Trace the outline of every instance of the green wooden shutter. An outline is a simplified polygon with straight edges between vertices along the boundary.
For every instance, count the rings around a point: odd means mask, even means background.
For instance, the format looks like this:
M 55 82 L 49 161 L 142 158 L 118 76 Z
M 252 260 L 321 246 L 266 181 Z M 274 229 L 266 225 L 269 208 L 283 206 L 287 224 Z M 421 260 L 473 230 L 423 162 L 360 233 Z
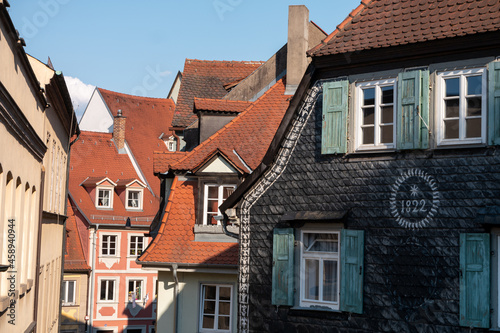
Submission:
M 397 149 L 424 149 L 428 148 L 429 140 L 429 132 L 428 128 L 429 122 L 429 71 L 412 71 L 400 73 L 398 77 L 398 93 L 397 118 L 396 124 L 397 128 Z
M 346 153 L 347 134 L 348 92 L 348 80 L 343 81 L 329 82 L 323 84 L 323 104 L 322 127 L 322 135 L 321 154 Z
M 340 304 L 340 310 L 355 313 L 362 313 L 363 309 L 363 282 L 364 260 L 364 231 L 360 230 L 351 230 L 343 229 L 341 233 L 341 281 Z
M 478 233 L 465 233 L 460 235 L 460 325 L 467 327 L 480 327 L 485 328 L 489 327 L 490 305 L 490 235 Z
M 492 145 L 500 145 L 500 62 L 496 61 L 489 64 L 488 68 L 489 72 L 488 87 L 488 110 L 489 108 L 488 117 L 489 117 L 488 121 L 489 143 Z
M 294 229 L 290 228 L 275 228 L 273 234 L 273 257 L 272 280 L 272 305 L 293 305 L 293 290 L 294 286 L 293 282 L 294 270 L 294 261 L 293 257 L 294 249 Z

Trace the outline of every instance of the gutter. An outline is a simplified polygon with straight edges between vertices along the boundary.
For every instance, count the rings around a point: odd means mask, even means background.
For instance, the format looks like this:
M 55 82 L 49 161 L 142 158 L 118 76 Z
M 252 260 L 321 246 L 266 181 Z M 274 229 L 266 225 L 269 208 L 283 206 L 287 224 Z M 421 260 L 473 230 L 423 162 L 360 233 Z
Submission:
M 174 319 L 173 324 L 175 333 L 178 333 L 178 316 L 179 310 L 178 312 L 179 304 L 179 282 L 177 272 L 178 265 L 176 264 L 172 264 L 172 268 L 174 280 L 174 303 L 175 301 L 174 310 Z
M 34 273 L 35 277 L 35 285 L 34 308 L 34 322 L 37 323 L 38 316 L 39 286 L 40 281 L 39 277 L 40 269 L 40 262 L 42 230 L 43 206 L 43 201 L 44 195 L 43 197 L 45 182 L 45 171 L 42 164 L 41 177 L 40 193 L 39 202 L 39 218 L 38 229 L 37 252 L 36 269 Z M 35 325 L 34 331 L 37 332 L 37 328 Z

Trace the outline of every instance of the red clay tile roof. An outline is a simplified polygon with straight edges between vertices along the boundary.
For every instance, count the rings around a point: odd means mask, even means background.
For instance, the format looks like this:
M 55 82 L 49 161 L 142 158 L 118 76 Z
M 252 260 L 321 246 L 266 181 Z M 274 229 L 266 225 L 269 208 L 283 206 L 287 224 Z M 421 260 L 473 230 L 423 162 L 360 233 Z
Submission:
M 162 133 L 169 134 L 172 121 L 175 109 L 175 104 L 171 99 L 142 97 L 129 95 L 98 88 L 107 105 L 113 116 L 117 116 L 117 111 L 121 108 L 123 117 L 127 117 L 126 124 L 125 139 L 129 146 L 147 181 L 154 193 L 158 196 L 160 189 L 160 180 L 154 175 L 153 168 L 153 151 L 166 150 L 167 148 L 163 140 L 159 139 Z
M 176 177 L 173 181 L 170 194 L 163 219 L 159 228 L 158 234 L 138 260 L 138 262 L 147 263 L 167 263 L 190 264 L 225 265 L 237 265 L 238 259 L 238 244 L 229 242 L 210 242 L 194 241 L 195 209 L 195 203 L 197 199 L 197 181 L 181 181 Z
M 362 0 L 360 5 L 350 13 L 348 17 L 320 44 L 310 50 L 308 54 L 314 57 L 378 48 L 422 42 L 452 37 L 477 34 L 500 29 L 500 1 L 496 0 Z
M 198 119 L 193 112 L 193 103 L 194 97 L 220 99 L 228 93 L 224 86 L 245 78 L 260 66 L 264 62 L 246 61 L 210 61 L 191 59 L 186 59 L 174 117 L 173 119 L 172 126 L 185 128 Z
M 223 155 L 234 165 L 241 170 L 248 172 L 247 165 L 252 169 L 256 168 L 263 158 L 289 104 L 289 96 L 284 95 L 285 87 L 284 79 L 281 79 L 262 96 L 220 130 L 203 142 L 177 163 L 169 166 L 172 170 L 194 170 L 206 162 L 218 151 Z M 159 169 L 160 165 L 167 167 L 167 165 L 159 162 L 162 154 L 158 153 L 155 157 L 155 170 L 165 173 L 169 169 Z
M 154 153 L 154 170 L 155 174 L 164 172 L 169 170 L 171 166 L 176 163 L 187 155 L 187 152 L 170 152 L 158 151 Z
M 72 207 L 68 199 L 67 208 L 67 212 L 68 218 L 66 222 L 66 233 L 67 237 L 66 242 L 66 250 L 64 268 L 64 272 L 75 271 L 86 271 L 91 269 L 86 260 L 85 257 L 81 241 L 77 227 L 75 215 Z
M 243 101 L 238 101 L 218 99 L 212 99 L 194 97 L 194 111 L 211 111 L 222 112 L 239 113 L 243 111 L 250 106 L 253 102 Z
M 159 204 L 159 196 L 154 196 L 148 189 L 144 189 L 143 211 L 127 211 L 124 204 L 114 190 L 112 210 L 97 209 L 93 201 L 95 194 L 90 194 L 92 187 L 86 188 L 80 184 L 90 177 L 94 183 L 107 177 L 116 183 L 123 179 L 140 179 L 135 170 L 127 154 L 119 154 L 112 139 L 112 134 L 82 131 L 78 141 L 72 146 L 70 166 L 69 191 L 78 207 L 92 223 L 125 225 L 126 217 L 132 218 L 132 225 L 141 225 L 148 226 L 158 210 Z

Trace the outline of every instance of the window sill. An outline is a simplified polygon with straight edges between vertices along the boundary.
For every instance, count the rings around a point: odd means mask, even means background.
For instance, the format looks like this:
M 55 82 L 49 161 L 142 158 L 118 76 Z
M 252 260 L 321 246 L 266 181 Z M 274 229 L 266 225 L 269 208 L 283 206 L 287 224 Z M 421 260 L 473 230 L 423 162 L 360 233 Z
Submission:
M 103 300 L 99 300 L 95 302 L 98 304 L 103 305 L 110 305 L 119 304 L 119 302 L 118 301 L 110 300 L 109 301 Z
M 343 312 L 337 309 L 333 309 L 325 306 L 325 307 L 312 306 L 308 307 L 302 306 L 293 306 L 295 307 L 291 307 L 290 310 L 297 311 L 317 312 L 324 312 L 337 313 L 341 313 Z
M 216 242 L 237 242 L 237 240 L 225 234 L 223 230 L 222 225 L 195 225 L 194 227 L 195 241 Z M 227 228 L 230 232 L 238 234 L 239 232 L 239 228 L 235 226 L 228 226 Z
M 78 304 L 64 303 L 62 303 L 62 307 L 75 307 L 79 306 Z

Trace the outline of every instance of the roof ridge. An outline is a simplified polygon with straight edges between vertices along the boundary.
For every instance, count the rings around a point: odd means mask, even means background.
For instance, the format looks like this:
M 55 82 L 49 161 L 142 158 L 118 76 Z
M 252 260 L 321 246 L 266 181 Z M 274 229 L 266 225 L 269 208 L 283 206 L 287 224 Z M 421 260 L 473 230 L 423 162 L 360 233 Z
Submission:
M 338 25 L 337 25 L 335 30 L 325 38 L 317 45 L 312 48 L 306 52 L 308 56 L 312 56 L 313 54 L 324 46 L 334 37 L 344 29 L 347 25 L 351 23 L 353 18 L 355 17 L 373 1 L 376 0 L 361 0 L 361 3 L 356 8 L 352 10 L 344 20 Z
M 254 108 L 256 104 L 260 101 L 272 91 L 277 89 L 278 83 L 282 82 L 284 79 L 282 78 L 279 80 L 261 96 L 237 116 L 234 118 L 215 133 L 196 147 L 184 157 L 176 163 L 170 166 L 173 167 L 182 163 L 191 156 L 200 150 L 206 145 L 223 133 L 230 127 L 245 115 L 252 109 Z
M 218 102 L 235 103 L 250 104 L 255 103 L 250 101 L 237 100 L 219 99 L 210 98 L 206 98 L 194 97 L 194 100 L 205 101 L 214 101 Z
M 118 95 L 126 96 L 130 98 L 152 100 L 156 100 L 171 101 L 171 99 L 169 98 L 159 97 L 155 97 L 141 96 L 129 94 L 118 92 L 103 88 L 99 87 L 95 87 L 101 92 L 104 92 L 113 94 Z
M 262 64 L 266 62 L 264 61 L 260 61 L 262 60 L 256 61 L 234 60 L 213 60 L 195 59 L 191 59 L 187 58 L 186 57 L 185 62 L 191 61 L 193 62 L 208 63 L 228 63 L 247 64 Z

